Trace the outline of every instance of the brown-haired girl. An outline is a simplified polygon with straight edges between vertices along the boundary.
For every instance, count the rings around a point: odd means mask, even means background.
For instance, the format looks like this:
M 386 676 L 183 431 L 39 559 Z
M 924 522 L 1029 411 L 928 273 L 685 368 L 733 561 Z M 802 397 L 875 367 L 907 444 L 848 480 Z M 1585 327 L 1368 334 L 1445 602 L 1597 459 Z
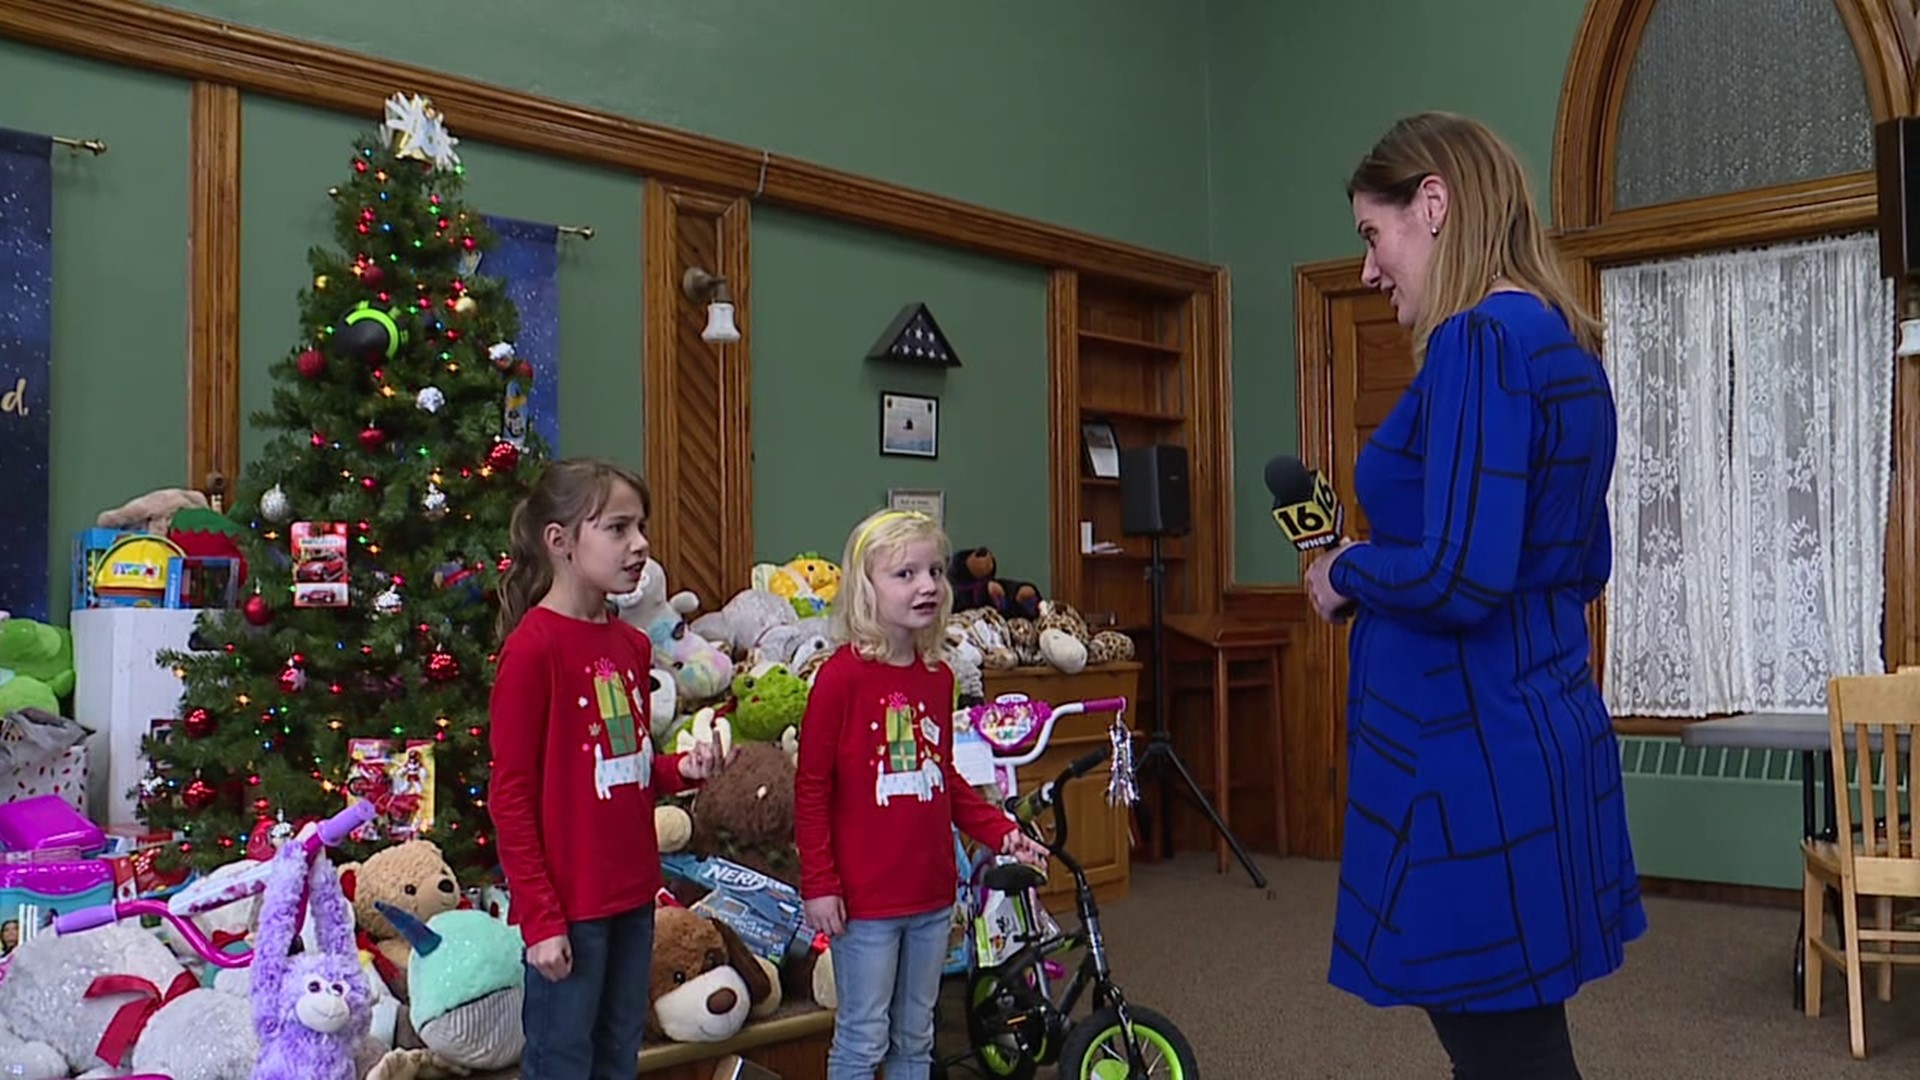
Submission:
M 642 477 L 627 468 L 601 460 L 567 459 L 550 464 L 511 518 L 511 566 L 501 589 L 499 664 L 490 704 L 492 771 L 488 800 L 500 860 L 510 891 L 509 921 L 519 926 L 528 951 L 523 1020 L 526 1040 L 520 1075 L 527 1080 L 631 1077 L 645 1026 L 653 935 L 653 899 L 663 883 L 653 812 L 656 795 L 669 795 L 705 778 L 725 765 L 712 744 L 700 743 L 688 754 L 654 756 L 649 734 L 651 644 L 643 633 L 608 614 L 608 595 L 633 591 L 647 567 L 650 493 Z

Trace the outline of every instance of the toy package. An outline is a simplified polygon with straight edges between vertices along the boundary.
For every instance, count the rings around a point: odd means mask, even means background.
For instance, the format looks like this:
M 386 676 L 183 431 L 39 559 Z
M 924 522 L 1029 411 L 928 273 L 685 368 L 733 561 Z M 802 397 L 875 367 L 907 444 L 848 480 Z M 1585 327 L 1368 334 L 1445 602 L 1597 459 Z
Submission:
M 805 922 L 801 897 L 792 886 L 720 857 L 702 859 L 682 851 L 662 856 L 663 872 L 709 890 L 690 909 L 728 924 L 751 951 L 782 967 L 789 956 L 805 953 L 818 933 Z
M 332 608 L 347 606 L 349 601 L 347 554 L 347 527 L 345 523 L 295 522 L 290 529 L 294 576 L 294 606 L 299 607 Z
M 54 917 L 72 910 L 109 903 L 114 899 L 113 870 L 105 860 L 86 857 L 79 849 L 58 849 L 33 852 L 0 854 L 0 966 L 18 946 L 41 932 L 49 932 Z
M 429 740 L 411 740 L 396 748 L 395 740 L 362 738 L 349 740 L 350 767 L 347 790 L 352 801 L 373 801 L 377 814 L 350 834 L 357 840 L 403 842 L 430 832 L 434 822 L 434 768 L 433 745 Z

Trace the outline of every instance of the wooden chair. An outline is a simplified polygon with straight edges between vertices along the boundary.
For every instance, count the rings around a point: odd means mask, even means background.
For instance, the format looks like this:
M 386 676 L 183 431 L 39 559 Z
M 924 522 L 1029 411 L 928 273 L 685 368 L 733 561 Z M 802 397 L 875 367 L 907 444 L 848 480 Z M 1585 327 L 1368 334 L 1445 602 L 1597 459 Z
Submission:
M 1806 1015 L 1820 1016 L 1823 968 L 1829 962 L 1846 972 L 1852 1056 L 1865 1059 L 1862 963 L 1877 964 L 1877 998 L 1891 1001 L 1893 964 L 1920 964 L 1920 952 L 1896 952 L 1896 945 L 1920 946 L 1920 931 L 1894 929 L 1893 900 L 1920 899 L 1920 835 L 1905 796 L 1909 780 L 1920 771 L 1920 680 L 1911 671 L 1888 675 L 1839 676 L 1829 680 L 1828 699 L 1837 841 L 1803 840 L 1804 911 L 1809 953 L 1805 967 Z M 1825 940 L 1828 890 L 1838 893 L 1842 942 L 1837 946 Z M 1876 899 L 1877 927 L 1860 927 L 1859 898 Z

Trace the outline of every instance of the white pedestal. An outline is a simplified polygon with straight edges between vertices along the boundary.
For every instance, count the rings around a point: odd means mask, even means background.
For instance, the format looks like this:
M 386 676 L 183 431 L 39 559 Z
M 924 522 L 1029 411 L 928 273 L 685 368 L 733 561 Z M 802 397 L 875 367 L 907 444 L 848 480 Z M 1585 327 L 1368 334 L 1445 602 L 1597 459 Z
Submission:
M 94 732 L 87 742 L 90 768 L 89 805 L 96 820 L 105 825 L 136 823 L 137 785 L 147 768 L 140 746 L 154 719 L 177 717 L 183 685 L 172 669 L 155 662 L 158 651 L 169 649 L 185 650 L 201 611 L 189 609 L 125 608 L 89 608 L 71 612 L 76 678 L 74 718 Z

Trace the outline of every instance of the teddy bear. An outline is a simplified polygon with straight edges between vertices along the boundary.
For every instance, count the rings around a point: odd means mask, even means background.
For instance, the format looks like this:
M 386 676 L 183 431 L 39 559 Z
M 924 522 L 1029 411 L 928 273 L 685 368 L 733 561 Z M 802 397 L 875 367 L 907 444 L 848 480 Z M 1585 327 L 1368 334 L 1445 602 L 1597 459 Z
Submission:
M 780 745 L 748 742 L 739 744 L 737 756 L 726 769 L 705 781 L 695 796 L 692 810 L 693 830 L 688 850 L 702 858 L 721 857 L 783 882 L 797 882 L 799 867 L 793 820 L 795 763 Z
M 647 634 L 653 646 L 655 666 L 672 670 L 678 683 L 678 696 L 682 703 L 709 701 L 723 694 L 732 678 L 733 666 L 729 652 L 689 629 L 685 618 L 698 609 L 698 598 L 690 591 L 668 594 L 666 571 L 650 557 L 645 562 L 640 581 L 631 592 L 610 597 L 621 619 Z
M 220 989 L 205 988 L 156 935 L 128 920 L 70 934 L 39 933 L 25 939 L 10 956 L 5 979 L 0 981 L 0 1075 L 27 1080 L 52 1080 L 82 1074 L 160 1073 L 181 1080 L 249 1080 L 260 1049 L 249 999 Z
M 954 594 L 954 612 L 983 608 L 991 609 L 1007 617 L 1037 618 L 1041 596 L 1037 586 L 1029 582 L 1004 580 L 997 577 L 997 558 L 990 548 L 978 547 L 955 552 L 951 558 L 948 575 Z
M 664 906 L 656 910 L 647 1024 L 652 1034 L 679 1042 L 719 1042 L 730 1038 L 744 1026 L 752 1010 L 775 991 L 765 964 L 752 954 L 728 924 L 677 906 Z
M 721 610 L 700 615 L 690 626 L 693 632 L 728 649 L 735 658 L 744 658 L 758 646 L 763 635 L 776 628 L 796 624 L 800 618 L 789 600 L 769 590 L 749 588 L 737 593 Z
M 96 519 L 96 527 L 132 530 L 163 536 L 169 532 L 174 514 L 183 509 L 210 509 L 210 502 L 204 493 L 181 488 L 163 488 L 138 496 L 115 508 L 100 512 Z
M 462 899 L 456 878 L 437 845 L 425 839 L 414 839 L 378 850 L 362 863 L 350 863 L 340 866 L 341 883 L 354 908 L 361 947 L 371 953 L 374 967 L 394 996 L 404 1002 L 409 1001 L 407 969 L 412 949 L 400 931 L 380 911 L 382 903 L 404 910 L 423 923 L 442 913 L 459 907 Z

